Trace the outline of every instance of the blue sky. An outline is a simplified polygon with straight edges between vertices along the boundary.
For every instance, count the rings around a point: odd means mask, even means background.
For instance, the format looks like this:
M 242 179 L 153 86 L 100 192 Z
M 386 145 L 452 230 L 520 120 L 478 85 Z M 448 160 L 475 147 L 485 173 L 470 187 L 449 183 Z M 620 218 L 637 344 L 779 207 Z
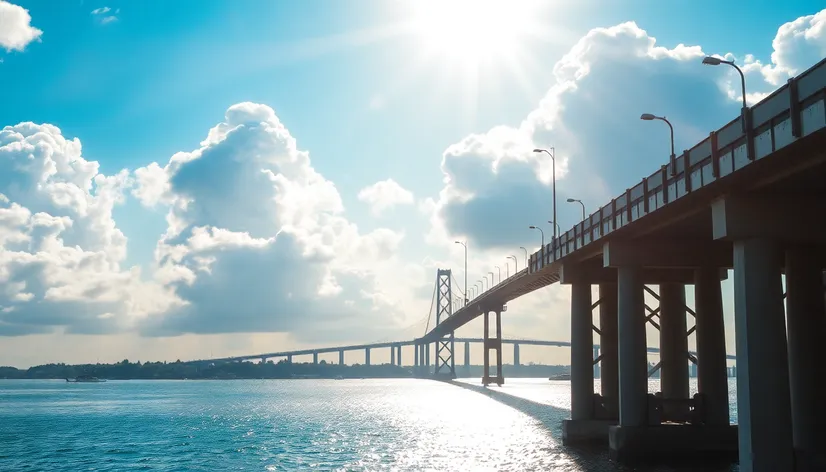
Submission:
M 431 2 L 429 12 L 408 2 L 350 1 L 335 2 L 113 1 L 0 1 L 0 15 L 15 13 L 13 26 L 41 31 L 22 47 L 0 33 L 0 85 L 5 89 L 0 126 L 15 126 L 22 122 L 54 125 L 63 137 L 81 141 L 83 160 L 99 162 L 99 173 L 110 177 L 125 169 L 122 183 L 112 183 L 113 206 L 102 219 L 22 193 L 8 203 L 73 220 L 61 241 L 107 257 L 108 285 L 137 266 L 142 272 L 131 282 L 86 306 L 81 294 L 95 293 L 62 283 L 64 298 L 47 296 L 49 277 L 38 277 L 38 290 L 18 289 L 29 295 L 0 299 L 0 307 L 14 307 L 14 343 L 44 343 L 90 335 L 98 346 L 122 336 L 115 359 L 153 345 L 159 356 L 196 357 L 203 353 L 171 348 L 171 338 L 209 339 L 210 352 L 231 353 L 257 343 L 289 346 L 333 342 L 338 338 L 313 335 L 332 322 L 348 341 L 398 336 L 424 314 L 436 265 L 459 267 L 452 239 L 467 238 L 478 248 L 478 273 L 522 244 L 533 244 L 534 235 L 509 229 L 544 211 L 548 187 L 543 163 L 525 162 L 512 153 L 530 144 L 555 145 L 561 150 L 560 189 L 562 196 L 581 197 L 593 209 L 615 191 L 652 172 L 665 156 L 666 134 L 649 138 L 649 124 L 639 125 L 635 105 L 658 107 L 678 123 L 678 147 L 685 148 L 738 113 L 729 73 L 706 68 L 677 45 L 699 46 L 693 53 L 730 54 L 747 67 L 750 94 L 773 90 L 778 77 L 809 66 L 826 51 L 821 15 L 791 29 L 810 35 L 778 36 L 781 25 L 820 12 L 820 2 L 717 2 L 593 1 L 526 2 L 522 11 L 492 19 L 466 9 L 434 26 L 444 7 Z M 302 302 L 275 317 L 281 322 L 260 321 L 276 298 L 249 301 L 250 308 L 238 324 L 198 306 L 193 297 L 274 277 L 272 267 L 256 267 L 247 282 L 221 277 L 216 268 L 249 268 L 226 255 L 233 250 L 259 250 L 263 242 L 220 239 L 213 231 L 209 249 L 191 244 L 181 260 L 169 255 L 198 228 L 226 229 L 237 238 L 281 238 L 266 256 L 253 252 L 233 255 L 280 264 L 285 278 L 290 264 L 307 265 L 286 255 L 297 252 L 320 264 L 312 274 L 317 284 L 293 290 L 310 296 L 326 284 L 336 287 L 328 306 Z M 258 178 L 261 162 L 249 168 L 189 163 L 187 173 L 169 167 L 158 177 L 169 186 L 162 197 L 150 198 L 145 170 L 154 162 L 162 169 L 178 151 L 242 162 L 255 146 L 275 155 L 309 155 L 310 168 L 336 190 L 307 179 L 307 167 L 293 174 L 304 190 L 297 208 L 284 203 L 267 213 L 269 201 L 285 191 L 234 179 Z M 513 322 L 514 333 L 530 333 L 531 323 L 543 323 L 548 337 L 567 338 L 566 323 L 541 313 L 550 302 L 565 307 L 565 291 L 525 300 L 523 322 Z M 218 124 L 246 126 L 262 117 L 273 126 L 221 143 L 201 144 Z M 559 62 L 574 57 L 588 63 L 588 76 L 569 79 L 577 91 L 553 91 L 567 77 Z M 374 298 L 355 302 L 352 321 L 328 320 L 328 313 L 366 289 Z M 386 188 L 372 195 L 388 207 L 377 214 L 362 189 L 390 178 L 408 193 Z M 14 353 L 0 349 L 0 365 L 50 360 L 49 353 Z M 67 317 L 44 316 L 44 305 L 27 316 L 26 307 L 42 298 L 51 310 L 62 310 L 59 299 L 71 304 Z M 635 56 L 645 45 L 644 37 L 673 52 L 667 59 Z M 513 43 L 489 45 L 484 52 L 456 46 L 457 36 Z M 561 204 L 560 221 L 565 228 L 577 221 L 579 208 Z M 270 141 L 276 122 L 288 130 L 289 139 Z M 377 296 L 390 316 L 358 318 L 376 309 Z M 270 107 L 274 114 L 253 105 L 236 108 L 238 119 L 229 118 L 230 107 L 246 102 Z M 639 156 L 622 160 L 609 158 L 618 147 Z M 379 247 L 368 252 L 344 255 L 345 248 Z M 198 265 L 206 258 L 217 259 L 211 273 Z M 292 213 L 310 206 L 320 213 L 298 217 Z M 21 21 L 12 4 L 27 10 L 31 20 Z M 359 335 L 357 326 L 371 323 L 377 327 Z M 447 37 L 434 48 L 428 37 Z M 260 219 L 273 218 L 273 226 L 260 225 Z M 487 131 L 507 126 L 500 136 Z M 488 31 L 473 29 L 487 20 Z M 270 170 L 285 172 L 282 162 Z

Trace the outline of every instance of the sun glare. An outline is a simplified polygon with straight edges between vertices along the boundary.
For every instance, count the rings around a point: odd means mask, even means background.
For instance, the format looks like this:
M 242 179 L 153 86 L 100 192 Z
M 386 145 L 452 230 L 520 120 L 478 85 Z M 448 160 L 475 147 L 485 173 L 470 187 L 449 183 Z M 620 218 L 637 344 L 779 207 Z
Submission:
M 533 2 L 525 1 L 465 0 L 454 0 L 432 1 L 420 0 L 415 3 L 413 27 L 428 55 L 443 55 L 446 59 L 472 66 L 477 66 L 484 62 L 500 59 L 516 50 L 524 33 L 530 25 Z

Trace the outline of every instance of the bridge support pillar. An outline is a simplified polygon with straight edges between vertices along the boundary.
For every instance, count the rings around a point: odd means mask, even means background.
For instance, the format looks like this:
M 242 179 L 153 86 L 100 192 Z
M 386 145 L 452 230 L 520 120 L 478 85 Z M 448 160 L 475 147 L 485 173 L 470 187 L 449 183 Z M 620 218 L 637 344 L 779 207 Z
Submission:
M 793 432 L 792 436 L 798 470 L 826 470 L 826 453 L 822 452 L 826 439 L 826 407 L 821 392 L 817 392 L 818 376 L 815 372 L 822 372 L 820 357 L 821 345 L 826 334 L 826 307 L 824 303 L 821 264 L 812 256 L 818 252 L 815 247 L 798 246 L 786 249 L 785 269 L 787 294 L 786 299 L 790 384 Z
M 573 283 L 571 287 L 571 407 L 571 420 L 588 420 L 594 418 L 594 412 L 593 387 L 594 383 L 593 372 L 593 328 L 591 302 L 591 288 L 589 283 Z
M 392 365 L 396 365 L 396 347 L 391 345 L 390 348 L 390 364 Z
M 518 343 L 514 343 L 513 346 L 513 363 L 516 368 L 520 365 L 520 347 Z
M 318 364 L 318 352 L 313 352 L 313 364 L 316 365 Z
M 734 297 L 735 305 L 737 376 L 740 470 L 745 472 L 794 471 L 789 371 L 780 267 L 782 256 L 777 243 L 767 239 L 747 239 L 734 242 Z
M 688 365 L 688 354 L 685 287 L 683 284 L 665 283 L 659 285 L 660 309 L 660 379 L 662 397 L 667 400 L 684 400 L 689 398 Z M 688 411 L 688 404 L 671 404 L 667 403 L 663 405 L 665 415 L 671 416 L 678 415 L 684 416 Z
M 340 349 L 339 354 L 339 365 L 345 365 L 344 355 L 344 351 Z
M 432 344 L 428 343 L 424 345 L 424 346 L 426 373 L 430 373 L 431 362 L 430 355 L 431 349 L 431 345 Z
M 705 414 L 704 420 L 707 425 L 724 426 L 730 423 L 729 410 L 728 385 L 726 362 L 725 333 L 723 314 L 722 295 L 718 269 L 711 267 L 696 268 L 695 277 L 695 307 L 696 317 L 695 321 L 698 364 L 695 369 L 698 380 L 698 392 L 703 396 Z
M 464 365 L 467 370 L 471 369 L 470 368 L 470 343 L 466 341 L 464 343 Z
M 292 363 L 292 355 L 288 355 L 287 357 L 287 361 L 288 363 Z
M 371 364 L 370 358 L 371 350 L 370 348 L 365 348 L 365 365 L 370 366 Z
M 402 345 L 398 345 L 397 348 L 397 357 L 396 355 L 397 364 L 400 368 L 401 367 L 403 366 L 402 359 Z
M 640 268 L 627 266 L 618 268 L 618 296 L 619 384 L 619 425 L 624 426 L 643 426 L 647 424 L 647 384 L 648 380 L 647 367 L 647 352 L 643 287 Z
M 599 285 L 600 305 L 599 303 L 600 351 L 602 357 L 600 363 L 600 375 L 601 393 L 608 418 L 618 419 L 619 383 L 618 371 L 617 304 L 618 291 L 617 284 L 604 283 Z
M 484 336 L 483 341 L 484 359 L 482 384 L 486 386 L 491 383 L 495 383 L 500 386 L 504 383 L 502 368 L 502 360 L 501 311 L 485 311 L 484 316 Z M 496 377 L 490 375 L 490 350 L 494 350 L 496 354 Z M 496 335 L 492 339 L 490 336 L 490 317 L 491 313 L 495 313 L 496 317 Z

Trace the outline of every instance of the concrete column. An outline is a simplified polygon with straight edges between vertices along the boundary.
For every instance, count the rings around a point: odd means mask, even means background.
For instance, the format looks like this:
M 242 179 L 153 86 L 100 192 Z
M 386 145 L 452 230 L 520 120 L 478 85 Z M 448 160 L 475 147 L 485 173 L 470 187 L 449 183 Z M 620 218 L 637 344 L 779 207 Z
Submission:
M 599 288 L 600 306 L 599 304 L 600 332 L 601 332 L 599 341 L 602 358 L 600 365 L 600 374 L 601 394 L 608 410 L 614 414 L 618 413 L 619 385 L 618 373 L 617 304 L 618 291 L 617 284 L 600 284 Z
M 786 250 L 786 308 L 788 336 L 788 350 L 793 431 L 793 444 L 797 454 L 805 458 L 816 456 L 826 443 L 826 405 L 823 398 L 822 391 L 818 391 L 819 372 L 823 372 L 821 356 L 823 350 L 822 343 L 826 334 L 826 307 L 823 296 L 822 269 L 816 257 L 816 248 L 804 247 L 795 247 Z
M 738 365 L 737 391 L 740 471 L 745 472 L 773 472 L 794 470 L 789 372 L 780 268 L 783 256 L 775 242 L 765 239 L 748 239 L 734 242 L 734 290 L 736 334 L 736 354 Z
M 414 344 L 414 366 L 417 367 L 419 366 L 419 361 L 420 355 L 419 357 L 420 351 L 420 345 L 418 344 Z
M 430 354 L 431 352 L 431 345 L 432 344 L 429 343 L 425 344 L 425 360 L 426 372 L 430 372 L 431 362 Z
M 287 357 L 287 361 L 288 363 L 292 363 L 292 355 L 288 355 Z
M 464 362 L 465 368 L 469 368 L 470 366 L 470 343 L 466 341 L 464 344 Z
M 396 365 L 396 350 L 395 346 L 390 345 L 390 352 L 391 356 L 390 363 L 392 365 Z
M 397 346 L 397 365 L 401 367 L 402 365 L 403 367 L 402 358 L 402 345 L 398 345 L 400 346 Z
M 647 393 L 647 353 L 643 286 L 640 268 L 631 266 L 618 267 L 618 345 L 619 368 L 619 426 L 643 426 L 647 424 L 647 410 L 648 406 Z
M 661 364 L 660 371 L 661 391 L 664 399 L 689 399 L 688 354 L 685 286 L 681 284 L 660 284 L 660 360 Z
M 695 324 L 698 364 L 695 375 L 698 379 L 698 392 L 706 397 L 707 414 L 705 420 L 707 424 L 718 425 L 728 425 L 730 421 L 726 359 L 725 334 L 720 276 L 717 268 L 706 267 L 695 270 Z
M 518 343 L 514 343 L 513 348 L 513 354 L 514 362 L 513 360 L 514 366 L 519 366 L 520 364 L 520 347 Z
M 365 348 L 365 364 L 369 366 L 371 364 L 370 361 L 370 354 L 371 352 L 370 348 Z
M 318 364 L 318 352 L 313 352 L 313 364 Z
M 573 283 L 571 287 L 571 420 L 585 420 L 594 418 L 593 385 L 593 359 L 592 355 L 593 343 L 593 335 L 591 303 L 591 285 L 586 283 Z
M 499 347 L 496 351 L 497 373 L 497 377 L 501 379 L 503 378 L 502 357 L 502 342 L 501 311 L 496 311 L 496 335 L 498 342 Z
M 489 367 L 490 364 L 489 359 L 489 351 L 487 347 L 487 341 L 489 338 L 489 318 L 490 312 L 487 309 L 483 315 L 483 324 L 484 322 L 483 331 L 483 384 L 489 376 L 490 372 Z
M 344 356 L 344 352 L 345 351 L 341 350 L 339 352 L 339 365 L 344 365 L 345 363 Z

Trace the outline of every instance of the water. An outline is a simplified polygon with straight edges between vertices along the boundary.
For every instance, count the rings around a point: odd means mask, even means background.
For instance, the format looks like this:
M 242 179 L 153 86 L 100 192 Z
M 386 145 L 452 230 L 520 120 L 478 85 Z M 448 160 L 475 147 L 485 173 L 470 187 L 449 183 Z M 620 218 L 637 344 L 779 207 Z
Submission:
M 151 470 L 156 471 L 240 470 L 259 471 L 296 470 L 536 470 L 575 471 L 624 470 L 607 462 L 605 451 L 576 451 L 561 446 L 561 420 L 569 416 L 569 383 L 535 379 L 509 379 L 503 388 L 480 389 L 477 379 L 462 379 L 459 386 L 422 379 L 365 380 L 128 381 L 112 381 L 101 384 L 68 384 L 64 381 L 36 380 L 0 380 L 0 470 L 101 471 Z

